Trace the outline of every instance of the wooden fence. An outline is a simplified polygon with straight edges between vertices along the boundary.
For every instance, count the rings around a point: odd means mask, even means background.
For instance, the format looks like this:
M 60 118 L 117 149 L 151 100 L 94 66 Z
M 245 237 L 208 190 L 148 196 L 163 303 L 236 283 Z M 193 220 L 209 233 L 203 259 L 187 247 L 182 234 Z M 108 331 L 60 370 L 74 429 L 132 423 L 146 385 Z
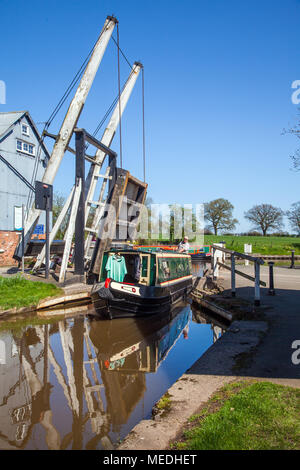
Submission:
M 234 298 L 236 294 L 236 275 L 241 276 L 254 282 L 254 304 L 258 306 L 260 303 L 260 286 L 266 286 L 265 282 L 260 280 L 260 266 L 264 264 L 264 261 L 260 258 L 230 250 L 226 248 L 221 244 L 213 244 L 211 248 L 212 248 L 212 255 L 211 259 L 213 274 L 213 278 L 217 279 L 219 270 L 219 266 L 223 268 L 231 271 L 231 293 Z M 254 276 L 251 276 L 240 271 L 236 269 L 235 264 L 236 257 L 237 258 L 243 259 L 254 262 Z M 229 266 L 225 264 L 225 258 L 226 254 L 230 256 L 231 261 L 231 265 Z

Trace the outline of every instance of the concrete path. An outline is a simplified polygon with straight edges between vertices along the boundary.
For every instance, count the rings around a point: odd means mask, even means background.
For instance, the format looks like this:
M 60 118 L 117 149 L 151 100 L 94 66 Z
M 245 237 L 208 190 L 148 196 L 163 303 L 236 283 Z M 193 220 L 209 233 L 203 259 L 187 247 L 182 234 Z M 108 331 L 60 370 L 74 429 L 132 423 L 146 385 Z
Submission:
M 300 269 L 291 269 L 283 267 L 274 267 L 274 278 L 275 296 L 268 295 L 268 287 L 261 289 L 261 305 L 260 309 L 263 313 L 269 328 L 268 333 L 261 342 L 248 366 L 241 369 L 241 374 L 258 377 L 268 378 L 272 378 L 279 382 L 292 384 L 295 381 L 299 381 L 300 377 L 300 365 L 293 364 L 292 355 L 295 350 L 291 346 L 296 340 L 300 340 Z M 236 296 L 252 300 L 254 296 L 254 290 L 252 283 L 246 279 L 236 275 Z M 230 290 L 230 271 L 221 271 L 219 282 L 226 289 Z M 269 286 L 268 275 L 268 266 L 262 266 L 261 271 L 261 279 L 265 281 Z M 239 266 L 238 269 L 248 274 L 252 274 L 253 270 L 253 266 L 244 267 Z
M 249 378 L 272 382 L 300 388 L 300 364 L 293 364 L 292 355 L 295 351 L 292 347 L 293 342 L 300 339 L 300 270 L 292 270 L 280 267 L 274 269 L 276 296 L 268 296 L 268 288 L 261 288 L 261 305 L 259 309 L 263 315 L 263 321 L 235 321 L 223 336 L 202 355 L 200 359 L 168 390 L 171 401 L 171 410 L 164 416 L 156 417 L 152 420 L 144 420 L 139 423 L 119 446 L 121 450 L 138 449 L 151 450 L 168 449 L 169 443 L 177 437 L 186 421 L 191 415 L 196 414 L 199 409 L 211 396 L 218 389 L 229 382 Z M 254 290 L 253 283 L 237 275 L 236 284 L 236 296 L 254 301 Z M 230 293 L 230 271 L 220 271 L 219 283 Z M 261 279 L 268 283 L 268 266 L 261 266 Z M 244 267 L 240 265 L 236 268 L 252 276 L 253 266 Z

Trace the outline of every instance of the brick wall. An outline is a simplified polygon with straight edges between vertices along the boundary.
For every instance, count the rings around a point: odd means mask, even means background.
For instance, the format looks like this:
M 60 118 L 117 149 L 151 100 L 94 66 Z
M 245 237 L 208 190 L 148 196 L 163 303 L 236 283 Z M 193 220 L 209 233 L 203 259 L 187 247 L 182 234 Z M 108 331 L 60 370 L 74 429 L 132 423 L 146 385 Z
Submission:
M 14 266 L 18 264 L 18 262 L 12 258 L 16 247 L 19 241 L 20 232 L 10 231 L 4 231 L 0 230 L 0 251 L 4 249 L 4 252 L 0 252 L 0 266 Z

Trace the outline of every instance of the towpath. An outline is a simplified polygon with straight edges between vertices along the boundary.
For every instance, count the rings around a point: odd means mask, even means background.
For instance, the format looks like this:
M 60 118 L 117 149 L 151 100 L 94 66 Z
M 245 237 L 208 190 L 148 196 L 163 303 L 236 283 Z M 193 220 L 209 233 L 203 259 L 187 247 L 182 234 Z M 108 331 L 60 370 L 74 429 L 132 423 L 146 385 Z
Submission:
M 295 350 L 291 347 L 295 341 L 300 340 L 300 269 L 290 269 L 277 266 L 274 270 L 275 280 L 275 296 L 268 295 L 268 287 L 261 289 L 261 305 L 259 309 L 263 315 L 261 321 L 234 321 L 225 334 L 212 346 L 205 353 L 168 391 L 171 402 L 171 407 L 169 412 L 152 420 L 143 420 L 138 424 L 120 445 L 119 449 L 132 449 L 157 450 L 169 448 L 169 443 L 176 438 L 181 431 L 184 424 L 188 418 L 199 410 L 217 389 L 229 382 L 251 377 L 260 380 L 266 380 L 281 384 L 300 388 L 300 364 L 293 363 L 292 355 Z M 254 300 L 253 283 L 242 277 L 237 277 L 236 284 L 236 295 L 246 299 Z M 229 294 L 230 288 L 230 271 L 221 271 L 219 282 Z M 268 266 L 261 266 L 261 279 L 268 283 Z M 250 275 L 253 271 L 253 266 L 240 266 L 236 268 Z
M 268 324 L 268 334 L 263 338 L 254 354 L 251 362 L 241 370 L 244 374 L 257 377 L 272 378 L 277 382 L 291 384 L 300 379 L 300 365 L 293 364 L 292 355 L 295 350 L 291 347 L 295 341 L 300 339 L 300 269 L 290 269 L 286 267 L 274 267 L 274 278 L 275 296 L 268 295 L 269 278 L 269 271 L 268 266 L 261 266 L 261 279 L 267 283 L 267 288 L 261 288 L 261 309 Z M 250 300 L 253 299 L 253 283 L 242 277 L 236 275 L 236 280 L 237 286 L 236 295 Z M 225 289 L 230 289 L 230 272 L 221 271 L 220 274 L 220 282 Z M 252 276 L 253 266 L 239 266 L 238 269 Z

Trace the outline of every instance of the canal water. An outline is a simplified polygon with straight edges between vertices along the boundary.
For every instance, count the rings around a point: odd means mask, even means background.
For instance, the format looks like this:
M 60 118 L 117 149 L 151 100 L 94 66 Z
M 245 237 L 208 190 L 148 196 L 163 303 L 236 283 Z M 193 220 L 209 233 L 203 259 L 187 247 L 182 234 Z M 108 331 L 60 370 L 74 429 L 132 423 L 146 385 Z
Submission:
M 210 323 L 211 319 L 187 304 L 181 304 L 165 316 L 157 315 L 138 319 L 130 318 L 103 320 L 92 311 L 89 315 L 78 313 L 72 318 L 48 322 L 35 318 L 32 324 L 0 330 L 0 449 L 113 449 L 141 419 L 151 419 L 152 407 L 167 390 L 217 339 L 226 327 L 222 324 Z

